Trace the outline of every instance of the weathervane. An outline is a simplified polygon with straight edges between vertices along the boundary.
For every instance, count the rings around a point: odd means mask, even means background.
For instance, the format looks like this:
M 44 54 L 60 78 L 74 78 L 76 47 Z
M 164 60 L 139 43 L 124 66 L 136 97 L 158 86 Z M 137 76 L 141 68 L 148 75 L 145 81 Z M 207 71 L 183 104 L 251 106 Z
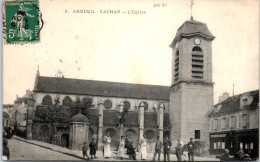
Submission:
M 191 11 L 191 20 L 193 20 L 192 12 L 192 8 L 194 4 L 194 1 L 192 0 L 191 1 L 190 7 Z

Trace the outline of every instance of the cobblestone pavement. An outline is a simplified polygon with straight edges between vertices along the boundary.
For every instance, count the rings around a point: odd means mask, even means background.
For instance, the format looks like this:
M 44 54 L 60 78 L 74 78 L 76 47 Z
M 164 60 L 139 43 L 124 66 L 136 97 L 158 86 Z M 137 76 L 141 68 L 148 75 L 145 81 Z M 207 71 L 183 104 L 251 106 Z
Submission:
M 21 141 L 13 138 L 9 140 L 8 141 L 8 145 L 10 152 L 10 160 L 81 160 L 81 159 L 63 154 L 38 146 Z

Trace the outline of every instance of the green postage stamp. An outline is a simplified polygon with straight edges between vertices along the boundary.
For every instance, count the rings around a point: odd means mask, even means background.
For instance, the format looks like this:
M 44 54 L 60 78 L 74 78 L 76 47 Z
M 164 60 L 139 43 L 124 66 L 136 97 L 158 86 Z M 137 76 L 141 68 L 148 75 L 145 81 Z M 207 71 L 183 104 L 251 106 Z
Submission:
M 7 43 L 28 43 L 33 42 L 31 43 L 39 42 L 40 40 L 40 33 L 41 27 L 40 28 L 39 10 L 39 4 L 38 0 L 28 0 L 10 1 L 6 1 L 8 0 L 4 1 L 4 22 L 3 26 L 4 31 L 3 35 L 6 42 Z

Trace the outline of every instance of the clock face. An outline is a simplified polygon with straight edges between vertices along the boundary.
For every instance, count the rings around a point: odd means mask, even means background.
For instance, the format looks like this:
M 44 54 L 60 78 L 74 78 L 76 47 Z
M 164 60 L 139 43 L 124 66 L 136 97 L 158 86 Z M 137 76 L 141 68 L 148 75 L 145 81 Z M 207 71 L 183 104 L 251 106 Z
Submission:
M 202 42 L 201 41 L 199 38 L 195 38 L 194 41 L 195 44 L 198 45 Z

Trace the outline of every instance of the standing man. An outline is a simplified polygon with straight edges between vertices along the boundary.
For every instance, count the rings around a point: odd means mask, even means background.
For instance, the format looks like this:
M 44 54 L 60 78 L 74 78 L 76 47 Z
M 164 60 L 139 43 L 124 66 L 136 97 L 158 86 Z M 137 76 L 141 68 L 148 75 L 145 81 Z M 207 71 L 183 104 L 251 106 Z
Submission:
M 194 155 L 195 143 L 193 142 L 193 138 L 190 138 L 190 142 L 188 144 L 188 148 L 189 154 L 188 152 L 189 161 L 194 161 Z
M 155 153 L 154 151 L 153 161 L 155 161 L 156 155 L 157 153 L 158 155 L 158 161 L 160 161 L 160 157 L 162 145 L 163 145 L 162 141 L 160 141 L 160 136 L 158 136 L 157 139 L 155 147 Z
M 182 161 L 182 150 L 183 144 L 178 138 L 177 142 L 177 146 L 175 147 L 176 151 L 176 158 L 177 156 L 178 161 Z
M 163 144 L 164 146 L 164 161 L 166 161 L 166 155 L 167 157 L 167 161 L 170 161 L 170 147 L 172 146 L 171 141 L 168 140 L 168 137 L 165 137 Z
M 125 142 L 126 155 L 129 155 L 129 159 L 131 159 L 129 145 L 130 143 L 129 142 L 128 135 L 126 135 Z

